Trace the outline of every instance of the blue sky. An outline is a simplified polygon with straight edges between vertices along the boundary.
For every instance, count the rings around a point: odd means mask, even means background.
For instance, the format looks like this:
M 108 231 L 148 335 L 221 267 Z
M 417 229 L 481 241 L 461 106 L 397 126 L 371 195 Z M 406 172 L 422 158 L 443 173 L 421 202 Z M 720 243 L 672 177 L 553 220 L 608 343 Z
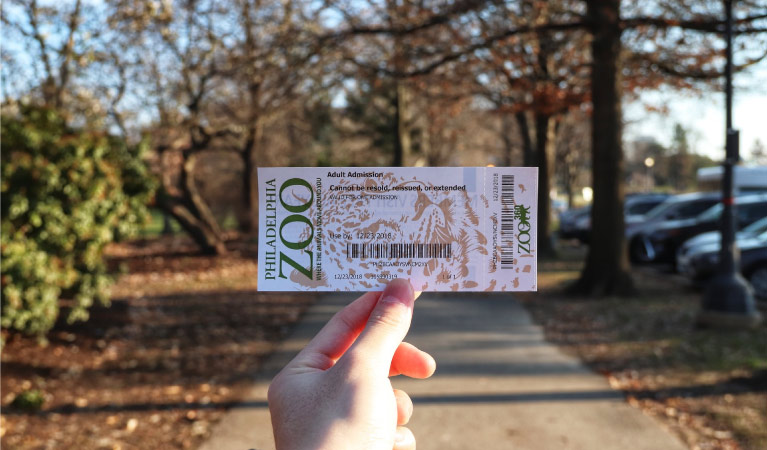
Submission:
M 666 89 L 643 93 L 638 100 L 625 103 L 624 116 L 626 123 L 624 134 L 627 143 L 638 138 L 651 137 L 665 145 L 670 145 L 674 124 L 679 123 L 688 130 L 688 138 L 693 150 L 718 160 L 722 158 L 724 153 L 724 96 L 722 92 L 712 91 L 694 95 Z M 734 127 L 741 132 L 741 155 L 747 155 L 757 139 L 767 146 L 767 61 L 764 61 L 746 73 L 736 74 L 736 85 L 734 101 Z M 4 51 L 16 56 L 25 55 L 23 47 L 17 42 L 11 41 L 3 42 Z M 645 107 L 648 103 L 657 106 L 665 105 L 669 112 L 665 114 L 647 112 Z M 34 62 L 29 60 L 29 64 L 21 64 L 16 68 L 28 70 L 21 78 L 34 78 L 31 69 Z M 14 8 L 4 8 L 6 14 L 12 13 Z M 2 76 L 9 76 L 6 66 Z
M 640 137 L 652 137 L 662 144 L 666 145 L 670 144 L 675 123 L 679 123 L 687 129 L 693 150 L 721 161 L 724 155 L 725 121 L 724 92 L 710 91 L 701 95 L 694 95 L 667 90 L 660 90 L 643 94 L 638 101 L 626 103 L 624 113 L 626 124 L 624 136 L 627 142 Z M 736 74 L 733 107 L 733 126 L 740 131 L 740 144 L 741 156 L 747 156 L 757 138 L 767 146 L 767 62 L 763 62 L 748 73 Z M 669 114 L 647 113 L 645 107 L 648 103 L 654 105 L 666 105 L 669 110 Z

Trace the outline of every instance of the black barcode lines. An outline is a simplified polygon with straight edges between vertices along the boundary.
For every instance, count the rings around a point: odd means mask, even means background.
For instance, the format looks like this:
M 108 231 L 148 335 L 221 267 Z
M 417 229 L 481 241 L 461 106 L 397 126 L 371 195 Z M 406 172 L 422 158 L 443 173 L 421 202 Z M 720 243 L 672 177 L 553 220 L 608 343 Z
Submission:
M 501 214 L 500 251 L 500 260 L 502 269 L 513 269 L 514 265 L 514 184 L 514 175 L 501 175 Z
M 452 243 L 350 243 L 346 245 L 346 256 L 353 259 L 395 259 L 399 258 L 424 259 L 446 259 L 452 257 Z

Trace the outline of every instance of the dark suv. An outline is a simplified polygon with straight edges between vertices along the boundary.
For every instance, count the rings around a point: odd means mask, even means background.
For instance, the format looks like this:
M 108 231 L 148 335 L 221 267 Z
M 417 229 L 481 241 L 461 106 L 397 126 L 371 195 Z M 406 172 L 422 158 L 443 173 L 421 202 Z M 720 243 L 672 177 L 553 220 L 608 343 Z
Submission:
M 646 242 L 644 237 L 650 234 L 667 222 L 693 218 L 720 202 L 722 193 L 708 192 L 675 195 L 667 199 L 643 216 L 626 220 L 626 240 L 629 244 L 629 254 L 633 262 L 646 261 L 647 250 L 645 246 Z
M 626 196 L 624 203 L 624 216 L 627 223 L 643 215 L 669 198 L 669 194 L 661 193 L 631 193 Z M 591 232 L 591 222 L 590 207 L 587 207 L 586 213 L 577 215 L 574 214 L 568 217 L 569 221 L 565 223 L 564 221 L 560 222 L 560 230 L 567 232 L 566 236 L 578 238 L 583 244 L 588 244 Z M 563 237 L 566 234 L 562 233 Z

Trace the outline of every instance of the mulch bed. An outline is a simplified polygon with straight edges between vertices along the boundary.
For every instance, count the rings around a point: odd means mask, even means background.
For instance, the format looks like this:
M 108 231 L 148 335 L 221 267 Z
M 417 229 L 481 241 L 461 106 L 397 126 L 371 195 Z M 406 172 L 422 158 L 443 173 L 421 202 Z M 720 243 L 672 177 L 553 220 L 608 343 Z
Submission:
M 693 449 L 767 449 L 767 323 L 756 330 L 698 330 L 693 326 L 702 294 L 691 288 L 684 278 L 653 268 L 634 269 L 634 279 L 641 292 L 637 297 L 597 299 L 564 295 L 563 288 L 578 275 L 582 259 L 573 257 L 572 250 L 565 248 L 565 261 L 542 261 L 539 277 L 541 293 L 523 296 L 536 321 L 544 327 L 547 338 L 568 352 L 576 355 L 597 372 L 604 374 L 614 389 L 623 391 L 629 403 L 655 418 L 677 435 Z M 762 312 L 767 318 L 767 308 L 762 304 Z
M 109 249 L 110 265 L 121 274 L 112 290 L 112 306 L 93 308 L 90 321 L 71 325 L 61 322 L 48 336 L 44 346 L 35 338 L 6 333 L 2 357 L 2 448 L 36 448 L 120 449 L 137 448 L 193 448 L 205 439 L 227 408 L 238 401 L 261 365 L 315 298 L 310 295 L 271 294 L 255 292 L 257 276 L 253 245 L 247 242 L 231 242 L 232 253 L 221 257 L 200 256 L 185 238 L 176 237 L 117 245 Z M 25 390 L 40 390 L 46 399 L 40 411 L 28 412 L 10 407 L 15 397 Z

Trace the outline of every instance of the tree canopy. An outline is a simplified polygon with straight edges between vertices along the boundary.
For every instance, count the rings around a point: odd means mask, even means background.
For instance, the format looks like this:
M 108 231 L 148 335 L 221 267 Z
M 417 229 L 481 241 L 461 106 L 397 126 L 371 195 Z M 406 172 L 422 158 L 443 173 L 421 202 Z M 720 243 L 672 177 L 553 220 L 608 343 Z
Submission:
M 560 169 L 561 161 L 580 161 L 591 168 L 594 191 L 593 230 L 601 239 L 593 239 L 580 287 L 583 292 L 608 294 L 630 290 L 629 268 L 623 238 L 624 159 L 621 103 L 645 90 L 666 86 L 689 90 L 718 89 L 722 72 L 724 16 L 720 2 L 655 0 L 647 2 L 604 0 L 509 1 L 467 0 L 454 1 L 240 0 L 66 2 L 60 3 L 9 0 L 3 4 L 3 61 L 4 103 L 32 102 L 56 109 L 69 124 L 108 131 L 135 143 L 145 131 L 152 135 L 153 170 L 162 183 L 156 200 L 207 253 L 226 252 L 223 228 L 202 188 L 201 171 L 213 157 L 237 165 L 238 189 L 230 198 L 239 205 L 239 230 L 252 233 L 257 223 L 256 167 L 266 165 L 365 164 L 388 161 L 394 164 L 444 164 L 461 154 L 468 161 L 540 166 L 541 170 L 540 222 L 541 250 L 549 250 L 549 192 L 561 184 L 572 194 L 573 173 Z M 736 1 L 737 69 L 761 63 L 767 54 L 767 8 L 762 0 Z M 573 136 L 573 117 L 590 117 L 589 160 L 584 160 L 582 146 L 562 145 L 561 136 Z M 674 148 L 681 168 L 691 166 L 681 143 Z M 470 157 L 473 151 L 484 152 L 484 159 Z M 679 179 L 674 187 L 685 189 L 687 181 Z

